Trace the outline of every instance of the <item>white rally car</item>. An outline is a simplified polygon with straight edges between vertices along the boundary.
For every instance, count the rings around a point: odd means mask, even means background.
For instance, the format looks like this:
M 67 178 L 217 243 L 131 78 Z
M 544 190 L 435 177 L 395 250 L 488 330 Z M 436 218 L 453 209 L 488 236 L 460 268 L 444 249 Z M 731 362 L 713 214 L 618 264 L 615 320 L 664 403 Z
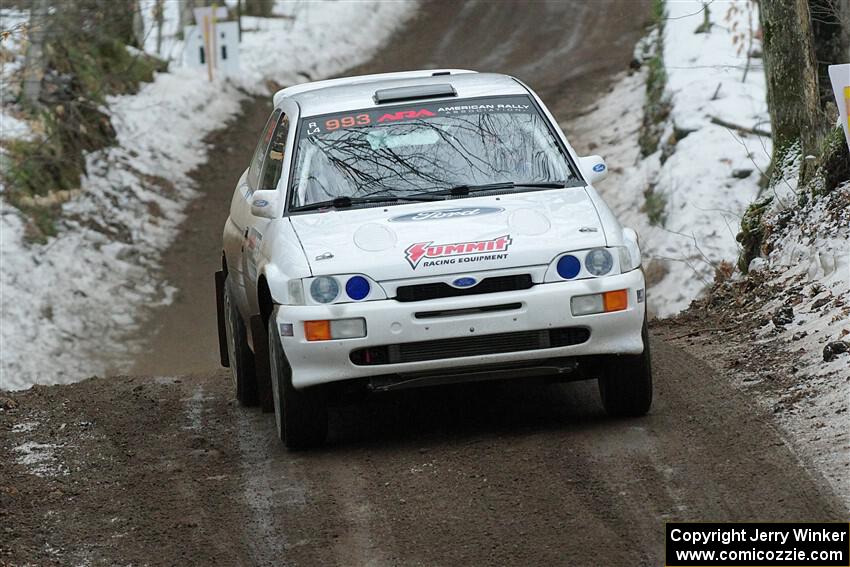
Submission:
M 642 415 L 651 407 L 652 381 L 645 318 L 645 285 L 636 233 L 621 226 L 591 184 L 606 175 L 605 162 L 598 156 L 578 157 L 549 111 L 531 89 L 513 77 L 459 70 L 430 70 L 335 79 L 295 86 L 279 91 L 250 165 L 238 182 L 224 230 L 222 271 L 216 274 L 221 362 L 231 368 L 240 402 L 274 408 L 279 436 L 289 448 L 320 444 L 327 435 L 327 401 L 330 394 L 355 389 L 380 391 L 431 384 L 547 374 L 568 379 L 597 378 L 604 407 L 611 415 Z

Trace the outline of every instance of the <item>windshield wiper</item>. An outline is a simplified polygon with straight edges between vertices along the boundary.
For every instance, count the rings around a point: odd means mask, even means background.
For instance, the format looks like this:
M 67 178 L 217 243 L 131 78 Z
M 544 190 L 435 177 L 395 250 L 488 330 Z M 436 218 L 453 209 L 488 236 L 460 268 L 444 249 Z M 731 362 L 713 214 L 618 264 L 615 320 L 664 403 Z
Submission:
M 560 181 L 555 182 L 532 182 L 526 183 L 506 182 L 473 185 L 475 184 L 467 184 L 457 185 L 445 190 L 428 193 L 432 195 L 442 195 L 463 196 L 477 192 L 494 191 L 517 188 L 534 188 L 547 189 L 564 188 L 567 183 Z
M 289 209 L 294 212 L 333 208 L 337 209 L 344 208 L 349 208 L 354 205 L 363 204 L 369 204 L 385 202 L 393 202 L 408 201 L 412 202 L 439 201 L 445 200 L 442 197 L 426 195 L 400 196 L 384 195 L 374 195 L 365 197 L 354 197 L 342 196 L 329 200 L 321 201 Z

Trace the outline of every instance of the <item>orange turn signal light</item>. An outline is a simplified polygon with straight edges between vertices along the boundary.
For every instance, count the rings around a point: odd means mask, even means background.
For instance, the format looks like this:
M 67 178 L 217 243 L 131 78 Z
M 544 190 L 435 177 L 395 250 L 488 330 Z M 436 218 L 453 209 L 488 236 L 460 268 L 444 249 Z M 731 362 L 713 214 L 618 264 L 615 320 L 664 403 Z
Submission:
M 317 321 L 304 321 L 305 336 L 308 341 L 317 341 L 330 340 L 331 338 L 330 321 L 326 320 L 321 320 Z
M 628 307 L 628 290 L 618 290 L 616 291 L 611 291 L 603 293 L 604 311 L 609 312 L 624 310 Z

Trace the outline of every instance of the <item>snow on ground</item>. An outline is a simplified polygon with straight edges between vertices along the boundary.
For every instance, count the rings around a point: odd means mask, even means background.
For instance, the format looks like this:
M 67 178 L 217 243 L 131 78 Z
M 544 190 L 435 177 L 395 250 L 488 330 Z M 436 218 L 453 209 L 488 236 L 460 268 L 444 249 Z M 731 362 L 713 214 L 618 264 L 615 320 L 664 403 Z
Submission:
M 850 348 L 850 181 L 825 196 L 794 211 L 770 238 L 771 253 L 752 267 L 767 275 L 767 284 L 776 290 L 762 309 L 762 315 L 775 321 L 761 328 L 759 343 L 766 344 L 789 354 L 785 370 L 796 376 L 792 387 L 780 392 L 775 401 L 788 408 L 776 415 L 785 430 L 790 432 L 799 451 L 816 464 L 838 493 L 850 505 L 850 354 L 834 347 L 841 343 Z M 776 222 L 783 216 L 783 211 L 774 209 L 772 213 Z
M 40 477 L 46 477 L 65 476 L 69 474 L 67 466 L 56 458 L 56 450 L 60 448 L 59 445 L 48 443 L 40 443 L 32 441 L 28 441 L 13 448 L 13 452 L 16 453 L 16 462 L 26 467 L 30 473 Z
M 611 176 L 597 187 L 623 223 L 639 232 L 651 287 L 647 295 L 650 309 L 657 317 L 669 316 L 687 307 L 714 279 L 715 268 L 721 261 L 736 262 L 739 250 L 735 239 L 744 210 L 757 196 L 760 173 L 770 164 L 770 138 L 750 135 L 712 123 L 713 118 L 742 127 L 769 130 L 763 70 L 760 59 L 753 59 L 744 82 L 747 46 L 738 52 L 742 41 L 748 41 L 748 29 L 758 21 L 757 13 L 750 14 L 751 3 L 742 0 L 711 4 L 709 33 L 694 33 L 703 21 L 702 1 L 668 1 L 664 43 L 664 60 L 668 77 L 667 90 L 671 106 L 660 149 L 641 161 L 638 140 L 644 100 L 644 77 L 637 73 L 622 79 L 611 93 L 599 101 L 596 109 L 567 126 L 568 135 L 599 140 L 592 153 L 600 153 L 607 159 Z M 645 208 L 647 189 L 664 198 L 666 220 L 661 226 L 650 224 Z
M 196 194 L 188 173 L 206 160 L 205 136 L 237 115 L 246 92 L 269 94 L 266 81 L 288 84 L 335 74 L 368 58 L 416 10 L 416 3 L 360 1 L 356 2 L 323 1 L 279 6 L 276 11 L 296 10 L 294 18 L 254 19 L 239 51 L 244 73 L 209 84 L 204 74 L 177 67 L 158 75 L 135 95 L 109 98 L 109 113 L 117 133 L 118 145 L 87 155 L 88 175 L 82 181 L 80 194 L 64 204 L 59 235 L 43 245 L 28 244 L 24 239 L 25 222 L 18 212 L 0 199 L 0 301 L 3 307 L 0 328 L 0 389 L 20 389 L 35 384 L 64 383 L 76 381 L 127 361 L 132 351 L 126 340 L 137 324 L 139 306 L 170 302 L 172 290 L 153 276 L 160 254 L 175 236 L 186 205 Z M 15 110 L 4 102 L 4 135 L 6 110 Z

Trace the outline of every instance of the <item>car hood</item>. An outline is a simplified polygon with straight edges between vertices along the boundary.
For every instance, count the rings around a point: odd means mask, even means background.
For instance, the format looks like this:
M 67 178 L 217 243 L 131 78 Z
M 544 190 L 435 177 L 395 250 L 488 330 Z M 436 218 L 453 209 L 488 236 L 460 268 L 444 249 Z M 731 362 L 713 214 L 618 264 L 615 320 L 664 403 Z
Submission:
M 548 264 L 560 253 L 606 245 L 606 238 L 597 210 L 583 187 L 497 195 L 441 201 L 295 215 L 289 217 L 302 245 L 314 275 L 364 274 L 378 281 L 435 275 L 458 274 L 495 269 Z

